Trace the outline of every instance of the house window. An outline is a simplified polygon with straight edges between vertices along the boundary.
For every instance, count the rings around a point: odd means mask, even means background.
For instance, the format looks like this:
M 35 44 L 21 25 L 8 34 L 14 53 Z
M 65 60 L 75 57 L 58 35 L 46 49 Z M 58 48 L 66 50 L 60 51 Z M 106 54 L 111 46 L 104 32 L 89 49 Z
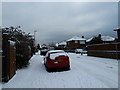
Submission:
M 67 45 L 69 45 L 69 42 L 67 42 Z
M 75 43 L 78 43 L 78 41 L 75 41 Z
M 80 41 L 80 44 L 85 44 L 85 41 Z

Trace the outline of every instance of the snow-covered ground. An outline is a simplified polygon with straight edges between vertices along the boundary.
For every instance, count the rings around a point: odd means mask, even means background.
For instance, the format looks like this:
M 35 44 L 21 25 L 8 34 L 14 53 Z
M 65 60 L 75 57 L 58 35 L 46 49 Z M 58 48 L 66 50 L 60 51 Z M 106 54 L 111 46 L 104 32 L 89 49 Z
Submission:
M 68 54 L 70 58 L 71 66 L 71 70 L 67 71 L 59 72 L 48 73 L 45 69 L 43 62 L 43 56 L 37 54 L 32 57 L 30 61 L 30 65 L 26 68 L 25 69 L 17 70 L 17 72 L 15 76 L 7 83 L 3 83 L 2 87 L 5 88 L 118 88 L 118 61 L 114 59 L 108 59 L 104 58 L 92 57 L 86 55 L 82 55 L 82 57 L 80 54 L 68 53 Z
M 0 90 L 2 89 L 2 84 L 0 82 Z

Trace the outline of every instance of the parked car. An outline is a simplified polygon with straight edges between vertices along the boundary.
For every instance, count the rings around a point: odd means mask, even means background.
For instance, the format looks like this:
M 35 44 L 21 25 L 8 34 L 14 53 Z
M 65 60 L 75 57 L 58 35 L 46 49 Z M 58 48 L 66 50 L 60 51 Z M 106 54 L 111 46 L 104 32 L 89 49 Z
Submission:
M 75 53 L 78 54 L 82 54 L 80 55 L 85 54 L 88 52 L 82 49 L 75 49 Z
M 75 49 L 75 53 L 79 54 L 83 52 L 83 49 Z
M 46 53 L 50 50 L 46 49 L 41 49 L 41 53 L 40 54 L 44 56 L 46 55 Z
M 54 71 L 58 70 L 56 71 L 66 70 L 70 70 L 70 65 L 69 56 L 66 54 L 68 53 L 66 53 L 62 50 L 50 50 L 52 51 L 48 51 L 44 59 L 44 64 L 46 68 L 46 70 L 49 72 Z

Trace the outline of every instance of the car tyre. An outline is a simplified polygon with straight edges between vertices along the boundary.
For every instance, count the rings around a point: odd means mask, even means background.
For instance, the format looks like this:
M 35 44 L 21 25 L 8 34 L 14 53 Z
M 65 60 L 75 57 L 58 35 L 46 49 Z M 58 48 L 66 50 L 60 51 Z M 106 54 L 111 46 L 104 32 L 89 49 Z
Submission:
M 67 69 L 65 70 L 70 70 L 70 66 L 69 66 L 65 68 Z
M 51 72 L 51 70 L 50 69 L 46 67 L 47 72 Z

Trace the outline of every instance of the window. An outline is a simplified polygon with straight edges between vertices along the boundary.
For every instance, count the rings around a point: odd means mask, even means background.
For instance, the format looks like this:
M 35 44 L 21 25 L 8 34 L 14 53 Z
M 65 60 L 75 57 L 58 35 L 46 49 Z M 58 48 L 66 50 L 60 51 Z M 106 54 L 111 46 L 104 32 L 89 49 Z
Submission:
M 85 41 L 80 41 L 80 44 L 85 44 Z
M 78 41 L 75 41 L 75 43 L 78 43 Z

